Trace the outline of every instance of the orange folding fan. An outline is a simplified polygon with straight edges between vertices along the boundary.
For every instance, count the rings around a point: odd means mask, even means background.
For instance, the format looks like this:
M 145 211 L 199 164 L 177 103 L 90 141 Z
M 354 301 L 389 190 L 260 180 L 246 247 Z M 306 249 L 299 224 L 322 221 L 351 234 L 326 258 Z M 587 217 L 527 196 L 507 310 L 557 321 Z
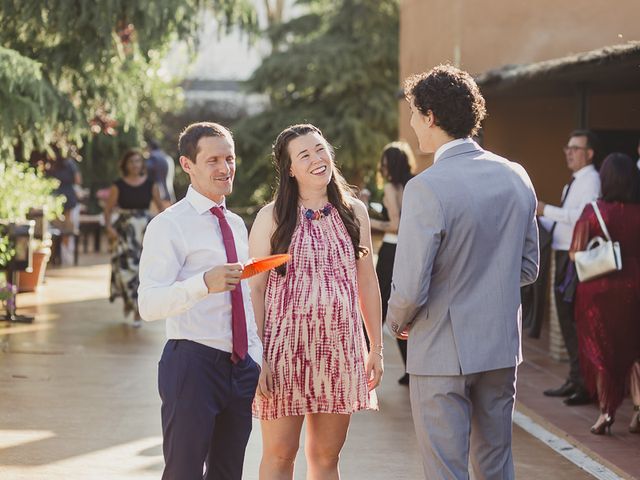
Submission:
M 278 254 L 264 257 L 250 260 L 245 265 L 240 279 L 245 279 L 262 272 L 276 268 L 290 260 L 290 254 Z

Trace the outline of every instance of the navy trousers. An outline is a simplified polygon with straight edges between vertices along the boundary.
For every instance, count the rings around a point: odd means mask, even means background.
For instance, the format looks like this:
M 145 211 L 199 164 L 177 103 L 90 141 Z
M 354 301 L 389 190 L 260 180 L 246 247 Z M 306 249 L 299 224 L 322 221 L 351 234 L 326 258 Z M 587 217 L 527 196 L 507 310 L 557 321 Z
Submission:
M 162 406 L 161 410 L 165 467 L 162 480 L 241 480 L 245 450 L 252 427 L 251 407 L 261 369 L 248 355 L 235 365 L 230 360 L 231 354 L 188 340 L 169 340 L 165 346 L 159 365 L 158 382 Z M 202 469 L 206 464 L 206 474 Z

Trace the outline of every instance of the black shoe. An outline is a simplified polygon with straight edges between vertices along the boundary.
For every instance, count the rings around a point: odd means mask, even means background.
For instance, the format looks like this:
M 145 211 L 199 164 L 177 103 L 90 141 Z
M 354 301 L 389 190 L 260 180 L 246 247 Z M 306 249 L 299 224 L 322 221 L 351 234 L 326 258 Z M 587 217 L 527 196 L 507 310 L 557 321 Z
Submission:
M 410 382 L 410 379 L 409 374 L 405 373 L 398 381 L 399 384 L 403 385 L 408 386 Z
M 576 393 L 577 389 L 575 385 L 568 379 L 563 385 L 558 388 L 545 390 L 543 393 L 545 396 L 556 397 L 568 397 Z
M 584 390 L 580 389 L 575 393 L 567 398 L 563 400 L 563 403 L 568 406 L 586 405 L 591 403 L 591 398 L 589 394 Z
M 611 434 L 611 427 L 615 420 L 614 418 L 608 414 L 602 414 L 598 419 L 598 420 L 590 429 L 590 433 L 597 435 L 602 435 L 606 433 Z

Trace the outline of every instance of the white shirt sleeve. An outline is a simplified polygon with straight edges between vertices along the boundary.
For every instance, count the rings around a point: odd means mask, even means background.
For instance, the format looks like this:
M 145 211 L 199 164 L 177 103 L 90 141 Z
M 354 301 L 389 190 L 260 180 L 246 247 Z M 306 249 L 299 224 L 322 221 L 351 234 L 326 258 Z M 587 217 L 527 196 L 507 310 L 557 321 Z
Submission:
M 568 208 L 558 207 L 550 205 L 545 205 L 544 210 L 544 217 L 551 220 L 555 222 L 561 223 L 572 224 L 576 222 L 582 212 L 582 208 Z
M 186 279 L 180 281 L 176 280 L 185 260 L 186 245 L 180 228 L 165 217 L 158 217 L 149 224 L 145 233 L 139 271 L 140 282 L 138 290 L 138 302 L 140 314 L 143 319 L 149 321 L 162 319 L 185 312 L 196 303 L 208 295 L 208 289 L 204 281 L 204 270 Z
M 240 283 L 244 285 L 242 290 L 245 309 L 245 314 L 247 323 L 248 343 L 248 352 L 252 359 L 262 368 L 263 348 L 263 344 L 259 337 L 254 312 L 252 307 L 250 286 L 248 281 L 244 281 Z M 248 232 L 242 220 L 242 227 L 233 232 L 238 232 L 242 237 L 243 245 L 248 245 Z
M 568 193 L 573 197 L 580 200 L 577 204 L 564 207 L 558 207 L 550 205 L 545 205 L 543 214 L 546 218 L 556 222 L 570 225 L 574 225 L 577 221 L 584 209 L 585 205 L 597 199 L 600 194 L 600 186 L 599 177 L 596 175 L 585 178 L 585 181 L 575 186 L 580 189 L 574 192 L 573 190 Z

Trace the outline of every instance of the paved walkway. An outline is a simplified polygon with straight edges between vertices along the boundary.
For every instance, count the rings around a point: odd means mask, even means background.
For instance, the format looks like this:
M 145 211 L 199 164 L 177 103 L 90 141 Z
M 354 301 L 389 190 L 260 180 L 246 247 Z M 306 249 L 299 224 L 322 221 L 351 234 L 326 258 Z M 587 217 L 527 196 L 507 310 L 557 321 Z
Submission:
M 562 385 L 568 372 L 568 364 L 554 361 L 547 355 L 546 339 L 536 340 L 524 338 L 524 355 L 526 360 L 519 370 L 518 379 L 518 408 L 528 414 L 547 429 L 553 432 L 611 469 L 623 478 L 640 479 L 640 435 L 628 433 L 628 428 L 632 412 L 632 402 L 628 397 L 616 413 L 616 421 L 612 427 L 612 435 L 597 436 L 590 433 L 589 429 L 598 417 L 598 409 L 595 404 L 582 406 L 568 407 L 563 405 L 561 399 L 545 397 L 541 392 L 545 389 Z
M 20 294 L 18 301 L 20 312 L 36 314 L 36 321 L 30 325 L 0 324 L 0 478 L 4 480 L 117 480 L 159 478 L 162 466 L 159 402 L 156 384 L 157 363 L 164 341 L 164 322 L 149 323 L 136 330 L 123 320 L 119 304 L 108 304 L 107 297 L 108 268 L 104 256 L 83 256 L 84 267 L 49 270 L 47 283 L 38 294 Z M 381 411 L 355 414 L 341 461 L 342 478 L 375 480 L 423 478 L 410 415 L 408 389 L 395 383 L 401 372 L 400 357 L 388 341 L 385 378 L 379 392 Z M 514 427 L 514 454 L 518 479 L 583 479 L 594 478 L 520 428 Z M 256 480 L 261 451 L 259 426 L 256 422 L 247 452 L 244 479 Z M 296 479 L 304 479 L 305 465 L 302 454 L 296 466 Z M 534 384 L 525 395 L 539 396 Z M 518 379 L 529 388 L 527 372 Z M 587 427 L 593 415 L 589 412 L 583 422 Z M 565 416 L 568 410 L 554 407 Z M 522 404 L 536 406 L 522 398 Z M 533 408 L 523 413 L 536 414 Z

